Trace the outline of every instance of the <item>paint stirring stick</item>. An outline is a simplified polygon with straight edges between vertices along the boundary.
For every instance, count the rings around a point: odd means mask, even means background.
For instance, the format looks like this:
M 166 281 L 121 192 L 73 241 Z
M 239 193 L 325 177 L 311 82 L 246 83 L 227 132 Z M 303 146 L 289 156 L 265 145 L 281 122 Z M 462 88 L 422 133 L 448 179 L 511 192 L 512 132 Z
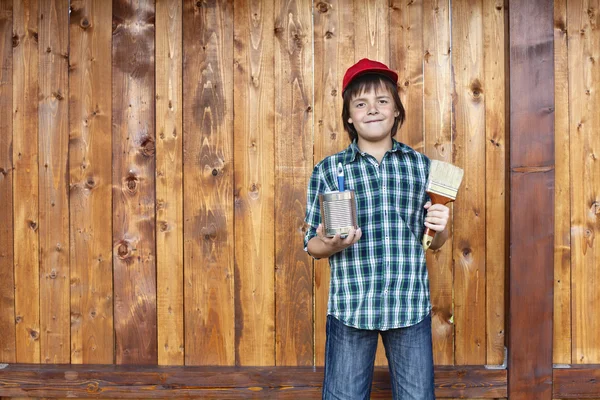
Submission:
M 345 190 L 344 185 L 344 173 L 342 164 L 340 161 L 337 166 L 337 172 L 338 188 L 339 192 L 343 192 Z
M 430 171 L 426 189 L 427 194 L 430 196 L 432 204 L 446 204 L 456 199 L 457 192 L 463 179 L 464 171 L 460 168 L 448 163 L 437 160 L 431 160 Z M 430 228 L 426 228 L 422 242 L 425 252 L 430 247 L 436 232 Z

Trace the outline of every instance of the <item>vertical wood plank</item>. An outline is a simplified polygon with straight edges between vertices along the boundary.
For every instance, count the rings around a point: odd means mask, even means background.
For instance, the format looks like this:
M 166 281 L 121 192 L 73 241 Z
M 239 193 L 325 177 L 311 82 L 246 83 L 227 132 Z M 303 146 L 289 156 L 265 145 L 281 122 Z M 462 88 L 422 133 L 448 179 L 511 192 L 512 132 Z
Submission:
M 183 42 L 184 46 L 183 94 L 184 98 L 184 184 L 184 188 L 185 286 L 185 363 L 191 365 L 233 365 L 235 361 L 234 279 L 233 226 L 233 130 L 233 2 L 207 2 L 185 1 L 183 14 L 184 22 Z M 251 307 L 254 299 L 250 298 L 239 304 Z M 235 135 L 235 142 L 240 142 L 244 133 Z M 258 260 L 268 260 L 267 255 L 260 253 Z
M 552 399 L 552 354 L 554 222 L 554 125 L 553 9 L 551 0 L 539 0 L 524 2 L 510 0 L 509 5 L 510 47 L 510 188 L 510 278 L 508 362 L 508 396 L 511 400 L 532 399 Z M 530 335 L 535 331 L 535 340 L 522 340 Z
M 312 365 L 314 356 L 312 331 L 313 327 L 312 281 L 313 275 L 311 257 L 297 244 L 302 243 L 305 231 L 303 227 L 307 183 L 312 168 L 313 118 L 313 53 L 312 0 L 277 0 L 274 7 L 278 15 L 275 21 L 276 44 L 275 49 L 275 96 L 277 100 L 275 110 L 275 173 L 275 239 L 276 347 L 276 365 Z
M 13 186 L 14 216 L 14 242 L 16 341 L 16 361 L 22 363 L 40 363 L 40 346 L 39 271 L 39 241 L 38 184 L 39 180 L 38 159 L 38 99 L 39 95 L 38 76 L 39 63 L 38 50 L 38 0 L 14 0 L 13 5 L 13 64 L 23 66 L 14 70 L 13 79 L 13 150 L 12 154 L 14 167 Z
M 155 25 L 154 0 L 144 0 L 131 4 L 125 0 L 113 0 L 112 82 L 113 126 L 113 249 L 116 364 L 155 364 L 157 360 L 156 313 L 155 230 L 155 154 L 154 71 Z
M 424 99 L 424 127 L 425 143 L 424 152 L 429 158 L 453 163 L 451 120 L 452 98 L 450 41 L 450 11 L 448 2 L 440 0 L 425 0 L 423 5 L 424 81 L 423 95 Z M 427 257 L 432 307 L 432 337 L 435 365 L 454 365 L 453 282 L 453 264 L 452 260 L 453 238 L 451 234 L 443 247 L 436 251 L 427 251 Z M 461 192 L 457 201 L 466 201 Z
M 507 185 L 506 176 L 507 168 L 505 80 L 505 15 L 504 0 L 484 0 L 483 5 L 484 78 L 485 92 L 485 205 L 486 214 L 485 265 L 486 337 L 486 365 L 498 365 L 504 363 L 505 327 L 505 272 L 507 259 L 506 254 L 507 245 L 506 241 L 507 227 L 506 201 Z
M 390 7 L 389 29 L 390 33 L 390 62 L 389 67 L 397 71 L 399 75 L 398 88 L 406 114 L 406 120 L 397 135 L 396 139 L 408 145 L 417 151 L 424 152 L 423 107 L 423 78 L 424 32 L 428 27 L 424 25 L 423 2 L 419 0 L 410 1 L 402 0 L 392 0 Z
M 598 113 L 600 105 L 600 70 L 597 65 L 600 60 L 600 32 L 598 28 L 600 21 L 600 0 L 575 0 L 568 2 L 569 36 L 569 98 L 571 106 L 570 111 L 570 156 L 572 183 L 571 194 L 571 252 L 573 308 L 572 323 L 572 362 L 577 364 L 600 363 L 600 319 L 589 317 L 596 314 L 596 308 L 600 300 L 600 272 L 598 268 L 600 264 L 600 252 L 594 238 L 600 234 L 600 164 L 599 160 L 600 142 L 598 131 L 600 120 Z
M 0 215 L 0 363 L 14 363 L 16 359 L 15 316 L 15 308 L 13 235 L 13 169 L 12 160 L 13 122 L 12 118 L 13 96 L 13 70 L 12 31 L 13 7 L 12 0 L 0 0 L 0 204 L 2 204 L 2 211 Z
M 555 215 L 554 238 L 554 298 L 553 363 L 560 364 L 568 364 L 572 363 L 571 350 L 571 331 L 572 327 L 571 318 L 571 206 L 570 163 L 569 94 L 569 71 L 567 37 L 567 0 L 554 0 L 554 33 L 555 115 Z M 580 162 L 581 158 L 578 154 L 576 162 Z
M 327 156 L 343 150 L 349 143 L 348 135 L 344 129 L 341 117 L 343 103 L 341 94 L 343 74 L 354 62 L 354 25 L 353 21 L 354 9 L 353 0 L 334 0 L 329 2 L 320 1 L 314 3 L 314 62 L 315 74 L 314 79 L 315 101 L 314 153 L 313 164 L 317 163 Z M 328 259 L 314 261 L 314 330 L 315 362 L 316 366 L 324 366 L 325 332 L 330 274 Z
M 40 295 L 41 361 L 47 363 L 70 363 L 70 288 L 69 251 L 68 148 L 68 40 L 69 3 L 59 0 L 40 1 L 39 61 L 40 65 L 39 147 L 39 202 L 40 224 L 39 230 L 40 240 Z
M 464 176 L 461 188 L 461 199 L 454 204 L 454 235 L 453 248 L 455 267 L 454 271 L 455 309 L 455 360 L 457 365 L 474 364 L 482 364 L 486 363 L 485 282 L 486 272 L 485 263 L 485 106 L 483 80 L 483 19 L 482 0 L 472 1 L 459 0 L 452 2 L 452 27 L 454 90 L 454 120 L 453 133 L 455 137 L 453 149 L 455 156 L 455 163 L 464 169 Z
M 366 58 L 382 62 L 389 66 L 390 57 L 389 54 L 390 50 L 389 41 L 390 41 L 389 14 L 388 0 L 374 0 L 368 1 L 358 0 L 354 0 L 354 11 L 353 15 L 356 41 L 354 41 L 356 61 Z M 346 68 L 351 67 L 349 64 Z
M 275 361 L 274 282 L 274 126 L 275 86 L 273 61 L 274 51 L 274 11 L 270 1 L 235 2 L 234 43 L 234 87 L 236 118 L 234 129 L 235 223 L 235 265 L 236 365 L 273 365 Z
M 158 364 L 163 365 L 184 365 L 184 315 L 183 258 L 184 254 L 183 231 L 183 164 L 182 145 L 183 141 L 182 108 L 182 2 L 178 0 L 156 1 L 156 130 L 157 134 L 156 149 L 156 170 L 157 266 L 157 284 Z
M 112 5 L 101 0 L 73 0 L 71 4 L 70 28 L 69 107 L 70 232 L 71 306 L 71 364 L 109 364 L 113 362 L 114 350 L 113 327 L 112 254 L 112 224 L 106 210 L 111 210 L 112 202 L 111 170 L 112 166 L 111 117 L 111 69 L 106 67 L 111 61 L 111 39 Z

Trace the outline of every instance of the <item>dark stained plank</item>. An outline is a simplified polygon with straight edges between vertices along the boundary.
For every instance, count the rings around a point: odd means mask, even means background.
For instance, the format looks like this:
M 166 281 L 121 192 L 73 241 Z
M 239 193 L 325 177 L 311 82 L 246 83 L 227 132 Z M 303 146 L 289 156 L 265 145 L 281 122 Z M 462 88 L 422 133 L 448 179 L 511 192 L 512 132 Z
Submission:
M 13 264 L 14 260 L 13 239 L 13 167 L 12 163 L 13 121 L 12 115 L 13 99 L 13 42 L 12 33 L 13 7 L 12 0 L 0 0 L 0 202 L 2 209 L 0 213 L 0 362 L 16 362 L 14 271 Z
M 38 184 L 39 180 L 38 159 L 38 104 L 39 100 L 38 73 L 39 66 L 38 47 L 38 0 L 15 1 L 13 11 L 13 64 L 23 67 L 14 69 L 13 80 L 13 161 L 14 173 L 13 178 L 14 242 L 15 316 L 16 326 L 16 362 L 40 363 L 39 245 Z
M 424 48 L 423 71 L 424 76 L 423 99 L 423 122 L 425 141 L 424 152 L 429 158 L 453 163 L 451 120 L 452 101 L 450 33 L 450 3 L 439 0 L 425 0 L 423 4 L 423 44 Z M 443 247 L 436 251 L 428 251 L 426 255 L 429 275 L 432 310 L 432 336 L 434 359 L 436 365 L 454 365 L 453 282 L 453 239 L 451 234 Z
M 26 364 L 22 365 L 11 365 L 0 371 L 0 396 L 42 396 L 63 397 L 67 394 L 81 398 L 134 398 L 142 396 L 147 399 L 168 397 L 179 398 L 198 397 L 212 399 L 276 398 L 281 399 L 320 399 L 324 368 L 301 367 L 179 367 L 133 366 L 80 366 L 66 365 L 44 366 Z M 489 370 L 479 366 L 467 367 L 447 367 L 435 368 L 435 392 L 437 398 L 498 398 L 507 396 L 506 370 Z M 391 388 L 388 369 L 384 367 L 375 367 L 371 399 L 391 399 Z
M 275 259 L 274 222 L 274 175 L 275 85 L 274 56 L 275 35 L 274 28 L 274 9 L 271 1 L 262 0 L 249 3 L 235 1 L 234 14 L 234 75 L 235 119 L 234 131 L 235 231 L 235 365 L 273 365 L 275 361 L 275 294 L 274 263 Z
M 71 284 L 70 317 L 71 327 L 71 363 L 92 364 L 112 363 L 114 355 L 113 320 L 112 224 L 106 213 L 112 206 L 112 188 L 111 81 L 111 45 L 112 4 L 101 0 L 77 0 L 71 2 L 70 30 L 69 105 L 70 232 L 71 242 L 70 256 Z
M 156 1 L 156 130 L 157 134 L 156 147 L 156 163 L 157 273 L 157 319 L 158 361 L 159 365 L 184 365 L 184 265 L 183 216 L 183 125 L 182 34 L 182 11 L 183 5 L 180 0 Z
M 216 2 L 185 1 L 183 12 L 183 55 L 184 189 L 185 286 L 185 365 L 231 365 L 235 364 L 234 297 L 234 283 L 233 154 L 233 144 L 243 138 L 233 136 L 233 5 L 232 1 Z
M 121 364 L 153 364 L 157 362 L 155 240 L 155 160 L 154 51 L 155 29 L 154 0 L 145 0 L 138 2 L 133 6 L 126 0 L 113 0 L 112 70 L 113 154 L 113 257 L 114 279 L 114 309 L 116 352 L 116 363 Z
M 315 107 L 314 145 L 313 166 L 327 156 L 342 150 L 350 143 L 341 118 L 342 108 L 341 88 L 343 76 L 347 68 L 354 64 L 354 25 L 353 21 L 354 7 L 352 0 L 335 0 L 327 2 L 321 1 L 315 4 L 314 15 L 314 55 L 315 73 L 314 77 Z M 326 319 L 330 273 L 328 259 L 314 260 L 314 287 L 313 291 L 314 313 L 314 322 L 315 364 L 319 366 L 324 365 Z
M 304 222 L 307 183 L 313 166 L 313 91 L 312 0 L 278 1 L 274 2 L 277 15 L 275 21 L 275 35 L 276 39 L 275 54 L 275 98 L 277 98 L 275 120 L 275 172 L 275 242 L 276 344 L 276 365 L 295 366 L 313 365 L 313 307 L 312 298 L 313 274 L 311 257 L 304 251 L 301 245 L 305 233 Z
M 573 364 L 566 368 L 553 369 L 553 390 L 552 397 L 556 399 L 595 399 L 600 398 L 600 365 L 596 364 L 581 365 Z
M 511 400 L 552 398 L 552 358 L 554 242 L 554 130 L 553 9 L 551 0 L 536 0 L 528 2 L 509 1 L 510 51 L 510 175 L 511 184 L 510 207 L 510 278 L 508 363 L 509 379 L 509 396 Z M 535 332 L 535 341 L 522 339 L 531 336 Z

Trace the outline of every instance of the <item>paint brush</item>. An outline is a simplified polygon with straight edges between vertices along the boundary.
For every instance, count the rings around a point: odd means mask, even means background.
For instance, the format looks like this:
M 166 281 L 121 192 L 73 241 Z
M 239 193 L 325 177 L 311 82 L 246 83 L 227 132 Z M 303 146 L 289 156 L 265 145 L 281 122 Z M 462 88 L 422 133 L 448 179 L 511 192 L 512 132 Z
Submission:
M 338 186 L 338 190 L 339 192 L 343 192 L 345 191 L 344 178 L 344 173 L 342 164 L 340 161 L 337 166 L 337 174 Z
M 463 178 L 464 172 L 462 169 L 451 164 L 437 160 L 431 160 L 430 171 L 426 188 L 426 192 L 430 196 L 432 204 L 446 204 L 455 200 L 459 188 Z M 426 228 L 424 234 L 422 242 L 425 252 L 430 247 L 436 232 L 430 228 Z

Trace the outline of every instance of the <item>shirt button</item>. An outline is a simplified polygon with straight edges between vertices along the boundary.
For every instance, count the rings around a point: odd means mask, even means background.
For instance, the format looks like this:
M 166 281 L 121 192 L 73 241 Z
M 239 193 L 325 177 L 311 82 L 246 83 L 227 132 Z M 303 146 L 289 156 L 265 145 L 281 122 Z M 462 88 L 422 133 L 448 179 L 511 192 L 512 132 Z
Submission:
M 388 294 L 388 290 L 384 290 L 384 294 L 387 295 Z

